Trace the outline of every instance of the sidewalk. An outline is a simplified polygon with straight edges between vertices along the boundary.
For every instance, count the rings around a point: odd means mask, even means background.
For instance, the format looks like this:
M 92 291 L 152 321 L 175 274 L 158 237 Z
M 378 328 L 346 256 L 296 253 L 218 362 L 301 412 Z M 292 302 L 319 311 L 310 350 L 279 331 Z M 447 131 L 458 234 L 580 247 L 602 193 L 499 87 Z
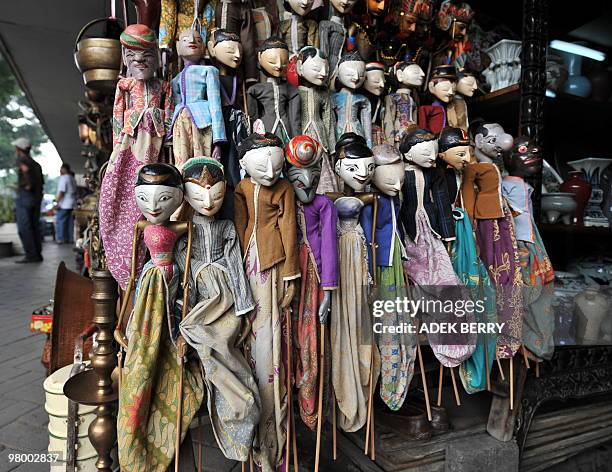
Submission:
M 2 324 L 0 334 L 0 414 L 0 472 L 13 471 L 26 472 L 49 471 L 49 464 L 21 463 L 9 462 L 8 454 L 13 453 L 37 453 L 46 452 L 48 444 L 47 422 L 48 418 L 44 408 L 44 394 L 42 383 L 45 377 L 45 370 L 40 361 L 45 336 L 41 334 L 31 334 L 29 328 L 30 316 L 33 310 L 48 303 L 53 296 L 57 267 L 63 259 L 69 268 L 75 270 L 74 255 L 69 245 L 56 245 L 51 242 L 46 242 L 43 247 L 44 262 L 39 264 L 17 264 L 13 262 L 23 256 L 0 259 L 0 319 Z

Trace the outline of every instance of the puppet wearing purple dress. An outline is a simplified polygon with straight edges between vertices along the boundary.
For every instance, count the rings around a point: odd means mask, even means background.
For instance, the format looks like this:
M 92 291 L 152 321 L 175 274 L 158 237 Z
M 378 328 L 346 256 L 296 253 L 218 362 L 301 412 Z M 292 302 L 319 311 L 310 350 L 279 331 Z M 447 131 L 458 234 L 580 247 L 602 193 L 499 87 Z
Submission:
M 321 172 L 321 156 L 319 145 L 315 140 L 305 135 L 299 135 L 291 139 L 285 149 L 287 178 L 292 183 L 297 199 L 298 247 L 301 278 L 301 288 L 297 312 L 297 322 L 294 326 L 296 343 L 296 382 L 301 418 L 308 427 L 314 430 L 317 423 L 317 404 L 324 398 L 318 398 L 317 386 L 320 374 L 326 377 L 329 371 L 328 366 L 320 365 L 319 356 L 321 338 L 318 332 L 318 322 L 325 323 L 330 305 L 332 293 L 338 287 L 338 258 L 336 234 L 337 214 L 333 202 L 326 196 L 315 194 Z M 328 385 L 328 380 L 324 377 L 324 384 Z

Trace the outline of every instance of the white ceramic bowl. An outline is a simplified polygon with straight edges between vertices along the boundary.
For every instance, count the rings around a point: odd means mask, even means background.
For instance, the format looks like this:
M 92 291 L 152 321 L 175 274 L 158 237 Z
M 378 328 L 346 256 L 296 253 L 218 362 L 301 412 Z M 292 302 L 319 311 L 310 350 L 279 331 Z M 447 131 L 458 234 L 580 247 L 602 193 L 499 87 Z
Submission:
M 560 220 L 565 224 L 569 225 L 571 221 L 571 217 L 575 211 L 577 206 L 574 194 L 563 192 L 556 192 L 552 193 L 546 193 L 541 195 L 541 204 L 542 212 L 545 214 L 547 222 L 552 224 L 556 223 Z

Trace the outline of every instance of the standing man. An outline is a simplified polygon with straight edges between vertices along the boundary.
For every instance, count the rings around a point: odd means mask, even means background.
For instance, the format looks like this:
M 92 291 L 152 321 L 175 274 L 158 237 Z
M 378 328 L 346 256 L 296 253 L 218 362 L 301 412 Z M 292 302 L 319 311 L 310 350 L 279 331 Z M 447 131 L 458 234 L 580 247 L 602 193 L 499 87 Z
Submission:
M 18 186 L 16 198 L 16 215 L 19 235 L 26 254 L 23 259 L 16 261 L 16 263 L 34 263 L 42 261 L 42 241 L 39 223 L 44 181 L 41 166 L 30 157 L 31 144 L 29 139 L 21 137 L 12 142 L 16 149 L 18 172 Z
M 73 243 L 74 229 L 74 223 L 73 212 L 76 202 L 76 182 L 73 174 L 70 168 L 69 164 L 63 164 L 60 169 L 60 176 L 58 184 L 58 192 L 56 198 L 57 202 L 55 227 L 56 237 L 56 244 Z

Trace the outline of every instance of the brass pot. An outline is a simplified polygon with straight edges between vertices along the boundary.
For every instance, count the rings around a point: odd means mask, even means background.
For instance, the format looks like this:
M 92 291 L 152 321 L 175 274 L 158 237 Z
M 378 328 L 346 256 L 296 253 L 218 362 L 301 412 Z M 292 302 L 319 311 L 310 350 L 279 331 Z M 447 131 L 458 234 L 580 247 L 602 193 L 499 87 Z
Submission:
M 74 50 L 74 58 L 76 66 L 83 75 L 84 82 L 87 87 L 94 90 L 105 93 L 113 93 L 121 68 L 121 44 L 119 40 L 110 38 L 91 38 L 81 39 L 87 30 L 96 23 L 114 21 L 118 20 L 106 18 L 100 18 L 91 21 L 82 28 L 76 39 Z
M 88 38 L 80 40 L 77 44 L 77 51 L 74 53 L 75 61 L 80 72 L 85 72 L 94 69 L 115 69 L 119 71 L 121 67 L 121 46 L 120 41 L 114 39 L 102 38 Z
M 83 79 L 86 86 L 94 90 L 106 93 L 113 93 L 115 89 L 118 80 L 119 70 L 113 69 L 92 69 L 83 73 Z

